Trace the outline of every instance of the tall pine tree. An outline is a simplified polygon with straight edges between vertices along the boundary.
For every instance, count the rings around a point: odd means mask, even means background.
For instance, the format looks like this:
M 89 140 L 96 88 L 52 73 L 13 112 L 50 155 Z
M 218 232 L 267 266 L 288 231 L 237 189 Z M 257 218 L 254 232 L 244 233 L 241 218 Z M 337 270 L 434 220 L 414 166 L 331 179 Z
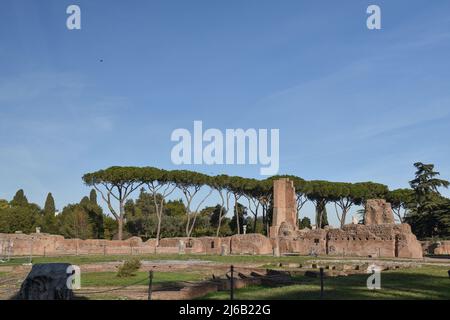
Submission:
M 434 165 L 418 162 L 413 165 L 416 167 L 415 179 L 409 182 L 411 187 L 414 191 L 415 199 L 415 206 L 411 209 L 411 214 L 406 217 L 405 221 L 410 224 L 414 233 L 421 238 L 447 236 L 450 234 L 450 201 L 441 196 L 438 189 L 442 187 L 447 188 L 450 184 L 448 181 L 437 178 L 440 174 L 434 170 Z

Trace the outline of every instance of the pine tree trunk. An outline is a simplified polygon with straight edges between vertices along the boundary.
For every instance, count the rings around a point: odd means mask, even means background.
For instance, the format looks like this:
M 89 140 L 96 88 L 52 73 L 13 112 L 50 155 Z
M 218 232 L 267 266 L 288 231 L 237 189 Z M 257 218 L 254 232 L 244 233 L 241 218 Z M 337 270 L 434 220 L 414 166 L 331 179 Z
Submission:
M 119 217 L 118 222 L 118 240 L 123 240 L 123 217 Z

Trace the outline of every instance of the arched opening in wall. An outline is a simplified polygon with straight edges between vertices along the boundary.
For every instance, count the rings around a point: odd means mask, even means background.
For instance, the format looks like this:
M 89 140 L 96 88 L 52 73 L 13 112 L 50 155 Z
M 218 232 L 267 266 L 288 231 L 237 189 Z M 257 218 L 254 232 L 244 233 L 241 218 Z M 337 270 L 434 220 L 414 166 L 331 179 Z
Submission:
M 214 249 L 215 248 L 215 244 L 214 241 L 211 241 L 211 249 Z

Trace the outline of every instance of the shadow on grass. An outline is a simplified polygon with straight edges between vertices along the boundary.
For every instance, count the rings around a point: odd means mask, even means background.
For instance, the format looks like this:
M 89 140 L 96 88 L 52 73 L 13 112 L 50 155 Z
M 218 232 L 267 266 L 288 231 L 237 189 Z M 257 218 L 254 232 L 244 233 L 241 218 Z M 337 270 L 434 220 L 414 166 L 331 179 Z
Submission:
M 363 274 L 324 279 L 324 299 L 339 300 L 364 300 L 368 299 L 372 300 L 383 299 L 387 300 L 406 299 L 450 299 L 450 280 L 445 269 L 441 269 L 390 271 L 382 273 L 381 278 L 381 290 L 369 290 L 366 286 L 366 282 L 369 275 Z M 299 284 L 289 286 L 272 288 L 261 286 L 257 286 L 236 290 L 235 295 L 236 299 L 248 300 L 255 299 L 282 300 L 315 300 L 320 299 L 320 279 L 302 278 Z M 228 293 L 221 292 L 206 296 L 205 299 L 228 299 Z

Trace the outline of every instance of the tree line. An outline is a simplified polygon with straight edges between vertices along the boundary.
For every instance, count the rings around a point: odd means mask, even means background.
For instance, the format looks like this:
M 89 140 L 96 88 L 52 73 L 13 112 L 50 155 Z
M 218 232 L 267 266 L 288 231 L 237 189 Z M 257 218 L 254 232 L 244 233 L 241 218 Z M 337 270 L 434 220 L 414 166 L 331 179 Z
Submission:
M 79 203 L 67 204 L 60 213 L 56 214 L 55 202 L 52 193 L 48 193 L 46 198 L 44 207 L 41 209 L 39 205 L 29 202 L 23 190 L 19 189 L 16 193 L 11 201 L 4 200 L 0 200 L 0 233 L 12 233 L 16 232 L 31 233 L 36 232 L 37 227 L 42 232 L 62 235 L 67 238 L 78 238 L 82 239 L 95 238 L 112 239 L 117 229 L 115 220 L 104 213 L 102 207 L 98 205 L 96 191 L 92 189 L 89 196 L 83 197 Z
M 0 232 L 10 233 L 20 231 L 27 233 L 34 232 L 36 227 L 40 227 L 42 232 L 60 234 L 68 238 L 90 238 L 121 239 L 134 235 L 158 240 L 163 237 L 196 236 L 224 236 L 243 233 L 245 228 L 250 232 L 267 235 L 272 217 L 272 196 L 273 180 L 284 177 L 293 181 L 296 192 L 297 217 L 300 227 L 311 227 L 312 222 L 301 214 L 303 206 L 309 201 L 315 206 L 315 227 L 322 228 L 328 225 L 328 208 L 336 214 L 340 227 L 344 226 L 351 208 L 355 206 L 364 206 L 366 199 L 382 198 L 390 202 L 397 220 L 411 224 L 414 233 L 420 238 L 450 237 L 450 200 L 439 194 L 439 188 L 449 186 L 448 181 L 439 179 L 433 164 L 414 163 L 416 170 L 414 179 L 410 181 L 410 188 L 390 191 L 386 185 L 372 182 L 349 183 L 318 180 L 308 181 L 292 175 L 278 175 L 263 180 L 223 175 L 211 176 L 187 170 L 166 170 L 150 167 L 112 167 L 83 175 L 84 184 L 92 187 L 90 194 L 77 203 L 67 205 L 57 216 L 53 197 L 49 192 L 43 210 L 37 204 L 29 203 L 23 191 L 19 190 L 11 201 L 0 200 Z M 221 200 L 217 205 L 209 207 L 204 205 L 206 201 L 214 193 Z M 105 202 L 110 213 L 106 215 L 97 201 L 98 195 Z M 134 192 L 139 193 L 136 199 L 131 198 Z M 175 194 L 181 197 L 177 200 Z
M 112 167 L 83 175 L 85 184 L 94 188 L 102 197 L 118 224 L 118 238 L 122 240 L 124 221 L 127 213 L 126 206 L 130 196 L 137 189 L 145 190 L 154 207 L 155 238 L 159 241 L 164 220 L 171 219 L 165 212 L 165 206 L 168 198 L 177 190 L 182 194 L 184 211 L 182 222 L 185 236 L 192 237 L 196 225 L 203 218 L 201 207 L 210 195 L 216 192 L 221 200 L 216 209 L 216 219 L 213 223 L 216 227 L 215 235 L 219 235 L 223 222 L 229 211 L 233 209 L 233 227 L 238 234 L 242 232 L 244 214 L 252 216 L 252 230 L 256 232 L 259 221 L 261 225 L 260 232 L 267 235 L 272 217 L 272 207 L 273 179 L 288 178 L 293 181 L 296 193 L 297 219 L 299 219 L 301 210 L 307 201 L 311 201 L 315 207 L 315 227 L 322 228 L 328 224 L 327 205 L 333 206 L 341 227 L 345 225 L 348 213 L 353 206 L 364 206 L 367 199 L 382 198 L 391 202 L 394 213 L 400 222 L 409 222 L 420 236 L 448 235 L 450 231 L 449 212 L 449 199 L 442 197 L 437 188 L 449 186 L 448 181 L 437 179 L 439 172 L 434 172 L 434 164 L 414 163 L 416 170 L 415 179 L 410 182 L 411 189 L 399 189 L 390 191 L 386 185 L 372 182 L 347 183 L 318 180 L 308 181 L 297 176 L 287 175 L 273 176 L 263 180 L 224 175 L 211 176 L 197 172 L 185 170 L 167 170 L 151 167 Z M 234 208 L 229 208 L 232 201 Z

